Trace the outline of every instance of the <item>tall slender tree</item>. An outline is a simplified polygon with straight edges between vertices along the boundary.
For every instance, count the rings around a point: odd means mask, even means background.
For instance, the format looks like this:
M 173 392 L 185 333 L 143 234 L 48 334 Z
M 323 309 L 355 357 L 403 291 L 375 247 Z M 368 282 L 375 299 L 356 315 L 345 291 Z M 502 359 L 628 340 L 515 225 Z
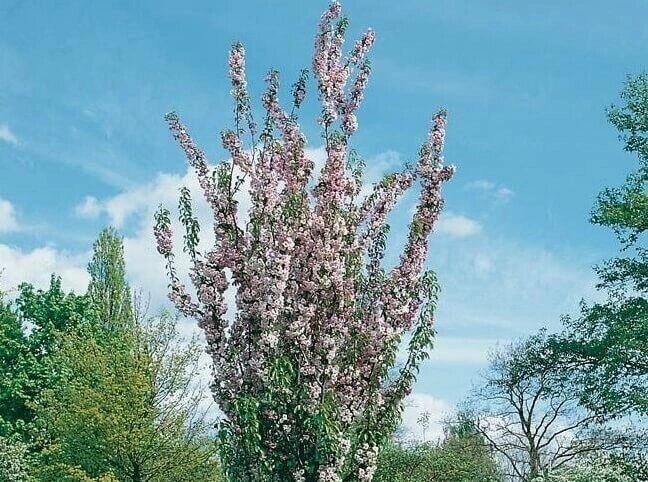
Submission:
M 204 331 L 213 363 L 213 393 L 225 415 L 220 432 L 220 446 L 230 480 L 238 482 L 335 482 L 370 481 L 374 474 L 378 452 L 398 424 L 404 397 L 411 392 L 419 367 L 432 345 L 434 312 L 439 289 L 434 272 L 424 270 L 429 239 L 443 206 L 442 185 L 454 175 L 454 167 L 443 163 L 446 111 L 439 111 L 413 165 L 384 178 L 364 200 L 362 196 L 362 166 L 352 149 L 352 137 L 358 126 L 356 116 L 372 69 L 366 56 L 375 39 L 369 29 L 344 56 L 343 43 L 349 20 L 341 15 L 341 5 L 335 0 L 323 14 L 315 41 L 313 71 L 322 107 L 319 119 L 327 159 L 319 177 L 314 176 L 314 163 L 305 150 L 306 139 L 296 118 L 305 95 L 306 79 L 302 74 L 293 88 L 293 103 L 286 111 L 279 103 L 279 73 L 270 70 L 263 102 L 265 117 L 260 132 L 253 118 L 245 73 L 245 51 L 237 42 L 230 51 L 229 70 L 234 100 L 234 127 L 222 133 L 222 144 L 232 158 L 212 169 L 174 112 L 166 116 L 170 130 L 184 151 L 213 212 L 215 244 L 207 253 L 198 251 L 198 223 L 191 210 L 188 189 L 181 190 L 180 219 L 186 230 L 184 247 L 192 261 L 190 276 L 196 292 L 192 297 L 175 268 L 170 213 L 163 209 L 157 213 L 155 231 L 159 252 L 165 257 L 170 279 L 170 297 L 181 312 L 196 319 Z M 400 259 L 392 269 L 383 263 L 388 229 L 387 218 L 401 196 L 418 180 L 421 188 Z M 247 218 L 238 212 L 238 194 L 248 180 L 251 205 Z M 225 293 L 231 285 L 236 292 L 236 315 L 229 323 Z M 408 340 L 406 360 L 398 369 L 394 366 L 401 341 Z
M 133 303 L 131 290 L 127 281 L 123 245 L 123 241 L 114 228 L 108 227 L 101 231 L 93 247 L 93 256 L 88 266 L 88 272 L 90 276 L 90 281 L 87 292 L 88 296 L 98 309 L 99 318 L 106 328 L 114 328 L 132 323 L 133 319 Z

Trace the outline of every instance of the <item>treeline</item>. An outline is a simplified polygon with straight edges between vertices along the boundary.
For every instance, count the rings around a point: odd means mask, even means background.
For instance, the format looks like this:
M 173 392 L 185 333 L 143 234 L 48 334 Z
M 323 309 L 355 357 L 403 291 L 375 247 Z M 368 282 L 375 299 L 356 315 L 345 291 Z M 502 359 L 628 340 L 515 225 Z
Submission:
M 209 397 L 201 385 L 199 376 L 201 347 L 196 339 L 183 341 L 178 332 L 176 319 L 167 312 L 149 316 L 140 300 L 133 295 L 126 281 L 122 241 L 114 230 L 106 229 L 98 237 L 88 269 L 90 281 L 86 294 L 65 293 L 58 277 L 52 277 L 49 289 L 39 290 L 28 284 L 21 285 L 13 302 L 5 296 L 0 300 L 0 481 L 102 482 L 117 481 L 221 481 L 215 453 L 213 422 L 209 417 Z

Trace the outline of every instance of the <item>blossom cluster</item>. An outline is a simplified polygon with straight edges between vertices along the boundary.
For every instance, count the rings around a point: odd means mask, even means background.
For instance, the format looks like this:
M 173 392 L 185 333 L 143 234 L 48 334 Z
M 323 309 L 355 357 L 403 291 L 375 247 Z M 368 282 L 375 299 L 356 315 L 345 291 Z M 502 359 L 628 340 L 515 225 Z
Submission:
M 326 160 L 319 178 L 313 179 L 313 162 L 305 151 L 306 139 L 293 113 L 284 112 L 279 101 L 279 75 L 273 70 L 266 77 L 267 89 L 262 99 L 266 114 L 261 138 L 256 139 L 249 106 L 243 46 L 235 44 L 230 52 L 229 65 L 235 108 L 235 128 L 222 133 L 222 142 L 232 158 L 212 169 L 175 114 L 167 114 L 168 125 L 196 173 L 202 191 L 213 212 L 215 243 L 209 251 L 200 254 L 190 207 L 185 201 L 181 220 L 187 230 L 186 243 L 193 262 L 190 274 L 195 294 L 190 294 L 175 272 L 170 213 L 162 209 L 156 216 L 155 236 L 160 254 L 166 259 L 170 280 L 170 298 L 182 313 L 196 318 L 204 331 L 213 364 L 213 394 L 225 416 L 220 435 L 233 443 L 223 456 L 228 474 L 237 480 L 265 480 L 260 474 L 267 471 L 275 476 L 283 472 L 294 481 L 371 481 L 380 444 L 396 423 L 403 398 L 410 391 L 418 364 L 430 344 L 436 288 L 432 277 L 423 272 L 429 238 L 442 208 L 441 185 L 452 177 L 455 169 L 442 163 L 447 113 L 439 111 L 414 166 L 384 177 L 363 200 L 359 198 L 361 184 L 353 171 L 350 143 L 370 73 L 367 55 L 376 37 L 369 29 L 345 58 L 342 49 L 347 21 L 341 14 L 340 4 L 335 0 L 323 14 L 316 39 L 313 68 L 322 107 L 320 119 L 326 144 Z M 383 267 L 388 216 L 402 195 L 418 180 L 422 189 L 400 260 L 390 271 Z M 395 377 L 392 372 L 399 344 L 408 332 L 414 332 L 407 362 Z M 244 225 L 238 212 L 237 194 L 247 184 L 251 201 L 248 220 Z M 294 108 L 299 108 L 307 93 L 304 73 L 293 88 Z M 236 315 L 229 321 L 224 293 L 231 288 L 235 290 Z

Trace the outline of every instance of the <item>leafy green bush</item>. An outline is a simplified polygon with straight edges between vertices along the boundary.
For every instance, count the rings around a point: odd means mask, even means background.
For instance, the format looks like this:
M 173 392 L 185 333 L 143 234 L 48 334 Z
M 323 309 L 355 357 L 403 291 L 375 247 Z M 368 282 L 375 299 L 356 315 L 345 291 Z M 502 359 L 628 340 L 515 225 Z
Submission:
M 27 448 L 26 445 L 14 440 L 0 436 L 0 481 L 22 482 L 28 480 Z
M 384 448 L 380 454 L 376 474 L 373 482 L 498 482 L 502 479 L 495 461 L 481 437 L 472 431 L 469 424 L 460 423 L 447 429 L 445 438 L 440 444 L 420 443 L 409 445 L 400 445 L 393 443 Z

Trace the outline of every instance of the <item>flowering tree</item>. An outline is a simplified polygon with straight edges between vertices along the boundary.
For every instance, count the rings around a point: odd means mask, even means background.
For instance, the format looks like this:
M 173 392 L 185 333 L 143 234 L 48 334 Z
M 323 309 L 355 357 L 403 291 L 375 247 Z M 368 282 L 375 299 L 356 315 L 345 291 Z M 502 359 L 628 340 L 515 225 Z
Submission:
M 182 189 L 179 206 L 180 220 L 185 227 L 184 246 L 193 263 L 190 275 L 196 294 L 189 293 L 175 270 L 169 210 L 161 209 L 156 215 L 155 233 L 159 252 L 165 257 L 170 281 L 170 298 L 183 314 L 196 318 L 204 331 L 213 364 L 213 394 L 225 415 L 219 431 L 220 452 L 229 479 L 238 481 L 371 481 L 378 451 L 399 422 L 402 400 L 411 390 L 421 360 L 425 359 L 433 338 L 433 315 L 438 289 L 434 273 L 423 271 L 428 239 L 442 208 L 441 185 L 453 176 L 454 167 L 441 165 L 446 121 L 445 112 L 436 113 L 428 140 L 422 145 L 416 165 L 383 178 L 366 198 L 360 199 L 362 165 L 348 145 L 357 125 L 356 115 L 371 70 L 367 54 L 375 39 L 372 30 L 367 31 L 346 56 L 341 53 L 348 19 L 341 17 L 341 6 L 334 0 L 321 17 L 313 62 L 322 109 L 320 118 L 327 158 L 319 179 L 313 179 L 314 162 L 305 153 L 306 140 L 297 121 L 297 113 L 306 95 L 307 74 L 304 70 L 293 87 L 293 102 L 289 113 L 278 102 L 279 80 L 277 71 L 269 72 L 263 102 L 265 117 L 260 131 L 254 122 L 245 77 L 244 48 L 238 43 L 231 48 L 229 70 L 235 104 L 234 129 L 223 132 L 221 141 L 232 157 L 212 170 L 175 113 L 166 116 L 170 129 L 195 170 L 207 202 L 213 208 L 215 244 L 208 252 L 198 253 L 198 222 L 193 214 L 188 189 Z M 399 262 L 390 270 L 383 267 L 388 215 L 401 195 L 416 181 L 421 181 L 420 197 Z M 238 211 L 237 196 L 248 181 L 251 205 L 246 219 Z M 232 285 L 236 292 L 236 314 L 229 320 L 224 292 Z M 396 353 L 405 335 L 410 334 L 405 362 L 396 367 Z

